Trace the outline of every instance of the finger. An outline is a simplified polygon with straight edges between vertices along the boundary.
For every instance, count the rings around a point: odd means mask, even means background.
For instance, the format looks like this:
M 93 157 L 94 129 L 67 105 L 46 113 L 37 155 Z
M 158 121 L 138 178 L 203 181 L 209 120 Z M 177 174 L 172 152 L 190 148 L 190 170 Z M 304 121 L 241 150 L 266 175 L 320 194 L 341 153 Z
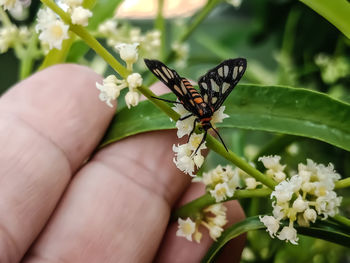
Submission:
M 46 69 L 21 82 L 10 90 L 0 100 L 0 143 L 3 147 L 0 156 L 0 262 L 17 262 L 23 255 L 42 229 L 57 203 L 70 179 L 72 174 L 90 154 L 100 139 L 114 112 L 98 100 L 98 93 L 94 82 L 102 80 L 99 76 L 87 68 L 73 65 L 61 65 Z
M 58 260 L 66 262 L 151 262 L 157 250 L 168 223 L 170 212 L 172 206 L 190 182 L 190 178 L 178 170 L 172 161 L 173 157 L 172 145 L 178 141 L 175 130 L 144 133 L 127 138 L 102 149 L 77 173 L 48 225 L 32 249 L 27 255 L 26 262 L 37 262 L 38 260 L 54 262 Z
M 167 262 L 171 263 L 182 262 L 200 262 L 214 241 L 209 237 L 208 230 L 203 227 L 198 228 L 203 235 L 199 244 L 194 241 L 191 242 L 182 237 L 177 237 L 176 232 L 178 228 L 178 222 L 171 222 L 165 234 L 160 248 L 156 258 L 155 262 Z M 216 262 L 240 262 L 240 258 L 243 248 L 245 240 L 245 236 L 241 236 L 229 242 L 224 248 Z M 229 226 L 242 220 L 245 218 L 244 211 L 237 201 L 229 201 L 224 204 L 227 209 L 227 218 L 228 222 L 225 226 Z M 205 193 L 204 185 L 199 183 L 194 183 L 189 187 L 179 202 L 179 206 L 185 204 L 194 199 L 199 197 Z

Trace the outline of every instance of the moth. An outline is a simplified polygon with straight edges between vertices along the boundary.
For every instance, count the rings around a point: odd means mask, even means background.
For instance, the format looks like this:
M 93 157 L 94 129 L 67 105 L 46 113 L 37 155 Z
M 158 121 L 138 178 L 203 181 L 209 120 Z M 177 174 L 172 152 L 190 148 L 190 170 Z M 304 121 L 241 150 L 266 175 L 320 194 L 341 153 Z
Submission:
M 179 101 L 173 101 L 160 98 L 155 98 L 157 99 L 172 103 L 179 103 L 183 105 L 185 109 L 189 111 L 190 114 L 179 119 L 180 120 L 184 120 L 192 116 L 197 116 L 194 121 L 193 128 L 189 135 L 189 140 L 195 129 L 197 123 L 199 123 L 204 131 L 204 135 L 194 154 L 196 153 L 205 140 L 209 129 L 213 129 L 220 139 L 227 152 L 228 150 L 223 140 L 217 130 L 212 126 L 211 122 L 214 112 L 218 110 L 222 105 L 227 97 L 237 84 L 242 77 L 247 67 L 247 61 L 243 58 L 238 58 L 234 59 L 229 59 L 224 61 L 217 66 L 211 69 L 198 80 L 199 92 L 194 88 L 186 78 L 180 77 L 176 71 L 167 67 L 166 65 L 159 61 L 146 59 L 144 60 L 146 65 L 152 73 L 172 91 L 177 97 Z

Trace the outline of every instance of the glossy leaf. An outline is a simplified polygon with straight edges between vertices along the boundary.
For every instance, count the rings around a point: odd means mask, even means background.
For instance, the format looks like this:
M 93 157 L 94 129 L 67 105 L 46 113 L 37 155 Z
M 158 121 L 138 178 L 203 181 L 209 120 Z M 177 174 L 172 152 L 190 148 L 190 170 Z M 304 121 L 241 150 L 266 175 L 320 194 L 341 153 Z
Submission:
M 350 116 L 350 105 L 334 99 L 322 93 L 301 89 L 278 86 L 238 85 L 225 101 L 226 108 L 225 113 L 231 116 L 218 125 L 218 127 L 236 127 L 246 129 L 260 130 L 301 136 L 312 138 L 326 142 L 350 151 L 350 122 L 348 117 Z M 170 122 L 168 117 L 157 109 L 150 102 L 146 101 L 136 107 L 129 110 L 126 108 L 120 110 L 113 120 L 109 129 L 102 143 L 104 145 L 134 134 L 148 131 L 174 128 L 174 123 Z M 174 98 L 174 95 L 167 95 L 167 98 Z
M 328 221 L 320 221 L 315 224 L 309 227 L 296 227 L 298 234 L 301 234 L 318 238 L 328 241 L 330 241 L 350 248 L 350 235 L 345 233 L 349 233 L 349 229 L 345 229 L 338 225 L 332 223 Z M 233 225 L 225 230 L 217 241 L 210 248 L 205 256 L 202 260 L 202 262 L 214 262 L 215 258 L 224 245 L 232 239 L 246 232 L 254 230 L 263 229 L 267 228 L 262 224 L 257 216 L 245 219 L 245 220 Z

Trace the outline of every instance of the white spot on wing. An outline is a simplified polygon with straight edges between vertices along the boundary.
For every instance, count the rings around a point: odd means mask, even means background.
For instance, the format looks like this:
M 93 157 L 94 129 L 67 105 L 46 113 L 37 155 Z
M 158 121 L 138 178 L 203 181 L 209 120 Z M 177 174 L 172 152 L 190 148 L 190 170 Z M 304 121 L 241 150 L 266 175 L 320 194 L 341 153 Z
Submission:
M 225 93 L 230 86 L 230 84 L 226 82 L 224 82 L 222 88 L 222 93 Z
M 203 89 L 207 90 L 207 88 L 208 88 L 206 83 L 204 82 L 202 82 L 201 85 Z
M 167 67 L 166 69 L 163 65 L 162 68 L 163 73 L 165 73 L 170 80 L 171 77 L 167 69 Z
M 167 70 L 171 76 L 171 78 L 174 78 L 174 76 L 173 72 L 169 69 L 167 67 Z
M 224 67 L 224 76 L 226 77 L 227 76 L 229 71 L 229 68 L 226 64 Z
M 168 83 L 168 79 L 164 76 L 160 70 L 158 68 L 158 72 L 160 76 L 164 81 Z
M 215 104 L 217 100 L 217 97 L 212 97 L 212 104 Z
M 211 84 L 213 91 L 219 92 L 219 87 L 213 79 L 210 79 Z
M 159 75 L 159 70 L 158 69 L 154 69 L 153 71 L 158 77 Z
M 206 94 L 204 94 L 203 100 L 207 103 L 208 103 L 208 95 Z
M 179 93 L 182 94 L 182 92 L 178 86 L 176 85 L 173 86 L 174 90 L 175 90 Z
M 243 66 L 239 66 L 239 72 L 242 72 L 243 68 Z
M 236 65 L 233 70 L 233 79 L 236 79 L 238 72 L 238 68 Z
M 222 77 L 223 77 L 223 67 L 220 67 L 218 70 L 218 74 Z
M 181 90 L 182 88 L 184 95 L 187 91 L 186 88 L 183 82 L 181 82 Z

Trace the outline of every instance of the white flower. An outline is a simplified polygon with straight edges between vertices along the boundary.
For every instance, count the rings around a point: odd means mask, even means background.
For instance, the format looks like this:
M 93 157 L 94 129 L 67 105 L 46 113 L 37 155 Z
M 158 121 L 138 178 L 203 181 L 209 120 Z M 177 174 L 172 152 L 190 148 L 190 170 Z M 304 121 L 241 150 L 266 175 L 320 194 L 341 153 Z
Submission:
M 216 111 L 215 111 L 212 117 L 212 118 L 211 122 L 214 127 L 215 127 L 214 123 L 220 123 L 224 121 L 222 120 L 226 118 L 230 116 L 224 113 L 225 107 L 226 106 L 222 106 Z
M 206 142 L 204 141 L 201 145 L 200 144 L 203 138 L 204 135 L 202 134 L 192 134 L 188 143 L 189 146 L 192 151 L 193 151 L 197 150 L 198 146 L 200 145 L 200 149 L 199 147 L 198 152 L 202 151 L 201 150 L 206 148 Z
M 306 221 L 310 221 L 314 223 L 316 221 L 317 215 L 316 211 L 313 209 L 308 208 L 308 209 L 305 210 L 303 214 L 303 216 Z
M 18 30 L 16 26 L 12 25 L 11 26 L 7 26 L 2 28 L 0 28 L 0 53 L 5 53 L 15 42 L 17 38 L 18 32 Z
M 173 44 L 171 46 L 176 55 L 176 60 L 175 62 L 177 67 L 180 68 L 185 67 L 189 52 L 189 45 L 186 43 L 179 43 L 177 42 Z
M 55 13 L 48 8 L 40 9 L 37 16 L 37 24 L 35 28 L 38 33 L 41 31 L 39 38 L 43 43 L 43 44 L 48 45 L 50 49 L 55 48 L 60 50 L 63 40 L 69 38 L 68 33 L 69 26 L 63 23 L 63 21 L 58 18 Z
M 216 184 L 214 189 L 209 191 L 212 196 L 216 199 L 216 202 L 220 202 L 224 200 L 228 197 L 232 197 L 234 193 L 234 189 L 231 189 L 228 185 L 227 183 L 219 183 L 221 184 Z
M 246 187 L 246 189 L 255 189 L 260 183 L 255 180 L 255 178 L 251 177 L 249 177 L 245 179 Z
M 143 80 L 140 74 L 138 73 L 134 73 L 130 74 L 127 78 L 127 82 L 130 90 L 133 90 L 142 85 L 142 82 Z
M 267 227 L 266 231 L 270 233 L 268 234 L 272 237 L 270 238 L 274 238 L 274 236 L 277 232 L 279 228 L 279 224 L 280 224 L 279 220 L 272 216 L 268 216 L 267 215 L 263 216 L 259 216 L 259 220 Z
M 84 0 L 62 0 L 62 4 L 63 3 L 70 7 L 77 7 L 82 5 L 83 1 Z
M 283 172 L 279 171 L 274 174 L 274 178 L 277 182 L 281 182 L 285 180 L 286 178 L 286 174 Z
M 303 200 L 301 196 L 299 196 L 293 203 L 293 209 L 294 209 L 298 212 L 302 212 L 306 210 L 308 207 L 308 203 Z
M 115 48 L 119 51 L 120 55 L 120 56 L 127 64 L 127 68 L 130 70 L 132 70 L 132 65 L 137 61 L 138 57 L 138 51 L 137 49 L 139 45 L 139 43 L 127 44 L 123 43 L 123 44 L 116 45 Z
M 125 81 L 119 80 L 113 75 L 110 75 L 103 80 L 103 84 L 96 83 L 96 86 L 100 91 L 99 97 L 101 101 L 105 101 L 108 106 L 113 107 L 111 100 L 116 100 L 116 99 L 119 95 L 122 88 L 126 87 Z
M 263 163 L 263 164 L 267 169 L 266 174 L 274 178 L 275 180 L 280 182 L 283 177 L 285 178 L 286 177 L 283 171 L 286 166 L 287 165 L 281 165 L 280 162 L 281 157 L 276 155 L 274 156 L 267 156 L 259 157 L 258 161 L 264 162 Z
M 5 11 L 8 10 L 16 10 L 20 8 L 21 8 L 22 10 L 23 6 L 20 0 L 0 0 L 0 6 L 2 6 Z
M 318 197 L 316 200 L 316 203 L 315 208 L 318 214 L 322 214 L 325 220 L 328 216 L 334 217 L 338 212 L 340 210 L 337 208 L 341 205 L 342 197 L 337 197 L 336 193 L 334 191 L 330 191 L 327 195 Z
M 57 20 L 56 21 L 49 24 L 45 30 L 44 30 L 40 33 L 39 38 L 44 44 L 48 44 L 49 48 L 52 49 L 52 48 L 61 49 L 62 44 L 63 40 L 67 39 L 69 38 L 68 33 L 69 26 L 64 24 L 61 20 Z
M 198 167 L 198 168 L 202 166 L 204 162 L 204 156 L 200 155 L 201 154 L 196 154 L 193 158 L 194 164 L 195 162 L 196 167 Z
M 200 231 L 195 231 L 194 236 L 193 235 L 194 240 L 198 243 L 200 243 L 202 237 L 202 233 L 198 232 Z
M 112 19 L 109 19 L 107 20 L 98 26 L 98 32 L 106 36 L 111 35 L 117 34 L 117 21 L 116 21 Z
M 42 31 L 46 29 L 48 25 L 57 20 L 57 16 L 51 9 L 47 8 L 40 8 L 37 14 L 37 23 L 35 27 L 36 32 L 39 33 L 39 31 Z
M 130 109 L 131 106 L 136 106 L 139 102 L 140 98 L 140 94 L 138 92 L 134 91 L 129 91 L 125 96 L 125 101 L 128 108 Z
M 193 125 L 196 118 L 196 116 L 192 116 L 182 120 L 178 120 L 176 123 L 177 132 L 177 136 L 178 138 L 182 138 L 185 135 L 189 135 L 193 129 Z M 182 104 L 178 103 L 171 108 L 180 115 L 180 119 L 181 118 L 185 117 L 191 114 L 190 112 L 186 110 Z
M 287 179 L 279 183 L 271 194 L 271 198 L 275 197 L 277 200 L 272 202 L 273 210 L 273 216 L 276 220 L 289 219 L 290 223 L 288 227 L 284 227 L 278 236 L 279 239 L 289 241 L 294 244 L 298 242 L 297 233 L 293 226 L 295 220 L 300 226 L 309 227 L 311 222 L 315 222 L 319 214 L 325 219 L 329 216 L 334 217 L 338 212 L 342 197 L 337 196 L 336 192 L 333 191 L 336 181 L 340 179 L 340 175 L 336 173 L 332 164 L 326 166 L 322 164 L 318 164 L 308 159 L 306 164 L 298 164 L 298 174 L 293 175 L 290 179 Z M 275 156 L 276 157 L 263 160 L 270 163 L 264 163 L 265 167 L 270 168 L 279 165 L 279 158 Z
M 76 6 L 78 7 L 74 7 L 71 13 L 71 15 L 72 23 L 75 24 L 85 26 L 89 25 L 88 24 L 88 18 L 92 16 L 92 12 L 91 11 L 80 6 Z
M 227 208 L 221 203 L 217 204 L 215 204 L 207 207 L 207 208 L 204 209 L 205 212 L 211 213 L 216 216 L 226 216 Z
M 220 238 L 222 231 L 223 233 L 223 228 L 219 226 L 215 225 L 209 225 L 209 234 L 211 238 L 215 241 L 216 241 L 219 236 Z
M 297 233 L 296 229 L 293 228 L 293 226 L 285 226 L 281 231 L 277 237 L 281 240 L 286 240 L 286 242 L 288 241 L 293 244 L 295 245 L 299 244 L 296 242 L 300 239 L 297 237 Z
M 275 202 L 272 203 L 273 208 L 273 212 L 272 212 L 274 217 L 278 220 L 284 219 L 285 217 L 285 213 L 283 212 L 283 208 L 280 206 L 275 204 L 277 203 Z
M 195 164 L 193 159 L 191 158 L 192 152 L 188 144 L 185 144 L 181 145 L 173 145 L 173 150 L 175 154 L 175 159 L 174 157 L 173 162 L 176 164 L 177 168 L 193 177 L 193 173 L 195 169 Z
M 196 228 L 196 224 L 188 217 L 186 220 L 184 220 L 180 218 L 178 220 L 178 229 L 176 233 L 176 236 L 183 237 L 185 237 L 187 240 L 192 241 L 192 234 L 195 233 Z

